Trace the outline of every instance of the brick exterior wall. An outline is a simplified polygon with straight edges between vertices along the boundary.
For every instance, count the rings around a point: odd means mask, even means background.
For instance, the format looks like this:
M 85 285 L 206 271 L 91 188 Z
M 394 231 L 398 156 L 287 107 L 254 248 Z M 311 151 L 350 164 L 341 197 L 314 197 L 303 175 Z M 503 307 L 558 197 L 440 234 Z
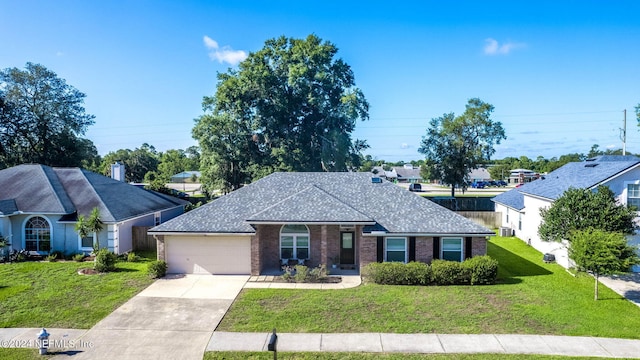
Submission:
M 154 235 L 155 239 L 156 239 L 157 255 L 157 260 L 167 261 L 166 260 L 166 255 L 165 248 L 164 235 Z
M 420 262 L 429 263 L 433 260 L 433 237 L 416 237 L 415 257 L 416 261 Z
M 256 235 L 252 237 L 251 257 L 252 275 L 257 275 L 268 269 L 272 270 L 280 268 L 280 232 L 282 224 L 276 225 L 256 225 Z M 333 257 L 339 255 L 340 247 L 340 229 L 338 225 L 308 225 L 310 236 L 310 258 L 305 265 L 313 267 L 323 264 L 329 265 L 329 260 Z
M 369 264 L 377 261 L 377 237 L 373 236 L 357 236 L 360 238 L 358 250 L 360 258 L 359 261 L 360 267 L 360 271 L 362 271 L 362 268 Z M 361 233 L 361 229 L 360 231 L 357 233 Z
M 280 231 L 283 225 L 257 225 L 256 230 L 256 235 L 252 237 L 251 244 L 251 269 L 252 275 L 257 275 L 266 270 L 280 269 Z M 336 225 L 308 225 L 310 233 L 310 258 L 306 264 L 310 267 L 314 267 L 323 264 L 330 268 L 332 258 L 340 255 L 340 227 Z M 358 225 L 355 230 L 355 263 L 362 269 L 365 265 L 377 261 L 377 236 L 362 236 L 362 226 Z M 416 237 L 415 256 L 416 261 L 430 263 L 434 258 L 432 237 Z M 485 237 L 474 237 L 472 241 L 472 256 L 486 255 L 487 241 Z M 164 253 L 164 240 L 158 239 L 158 256 Z M 467 244 L 463 240 L 463 247 Z
M 487 251 L 487 241 L 485 237 L 474 237 L 472 240 L 472 257 L 484 255 L 486 255 Z

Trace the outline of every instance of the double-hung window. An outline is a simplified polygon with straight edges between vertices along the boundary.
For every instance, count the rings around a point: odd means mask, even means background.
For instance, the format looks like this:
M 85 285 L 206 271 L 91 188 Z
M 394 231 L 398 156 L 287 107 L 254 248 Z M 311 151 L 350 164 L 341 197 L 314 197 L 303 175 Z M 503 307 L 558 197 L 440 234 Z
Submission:
M 281 230 L 280 239 L 280 259 L 296 259 L 300 260 L 305 259 L 309 259 L 310 249 L 310 240 L 308 228 L 304 225 L 284 225 Z
M 638 212 L 639 210 L 640 212 L 640 184 L 627 184 L 627 205 L 630 206 L 634 206 Z
M 400 262 L 407 263 L 407 239 L 403 237 L 399 237 L 397 238 L 393 237 L 389 237 L 385 239 L 385 261 L 392 262 Z
M 463 249 L 463 243 L 462 238 L 443 238 L 442 241 L 441 255 L 441 259 L 445 260 L 456 261 L 462 261 Z

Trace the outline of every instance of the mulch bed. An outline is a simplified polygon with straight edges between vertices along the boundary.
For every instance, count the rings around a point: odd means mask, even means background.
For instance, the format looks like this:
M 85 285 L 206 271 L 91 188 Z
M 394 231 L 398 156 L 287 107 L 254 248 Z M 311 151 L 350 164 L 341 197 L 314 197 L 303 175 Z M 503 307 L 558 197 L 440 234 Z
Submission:
M 83 275 L 94 275 L 99 274 L 101 273 L 95 270 L 96 269 L 88 268 L 85 268 L 78 270 L 78 274 Z

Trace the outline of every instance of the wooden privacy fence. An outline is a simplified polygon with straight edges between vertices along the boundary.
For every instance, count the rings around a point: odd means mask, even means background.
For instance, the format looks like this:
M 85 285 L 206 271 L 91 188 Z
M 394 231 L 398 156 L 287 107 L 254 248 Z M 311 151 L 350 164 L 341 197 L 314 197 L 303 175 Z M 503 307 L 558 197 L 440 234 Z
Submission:
M 457 211 L 457 213 L 473 221 L 490 229 L 495 229 L 501 226 L 501 212 L 481 211 Z
M 133 251 L 157 251 L 156 242 L 155 238 L 152 236 L 147 234 L 147 231 L 152 227 L 134 226 L 132 228 L 132 245 Z

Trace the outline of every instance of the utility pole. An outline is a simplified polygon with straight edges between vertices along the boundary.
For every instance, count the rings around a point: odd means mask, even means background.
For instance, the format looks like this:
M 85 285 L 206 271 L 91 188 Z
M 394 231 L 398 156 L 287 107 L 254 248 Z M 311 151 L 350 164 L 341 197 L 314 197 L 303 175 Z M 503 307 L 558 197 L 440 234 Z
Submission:
M 622 152 L 622 156 L 626 155 L 626 109 L 624 109 L 623 112 L 624 116 L 623 117 L 623 128 L 619 130 L 621 130 L 621 139 L 623 143 Z

